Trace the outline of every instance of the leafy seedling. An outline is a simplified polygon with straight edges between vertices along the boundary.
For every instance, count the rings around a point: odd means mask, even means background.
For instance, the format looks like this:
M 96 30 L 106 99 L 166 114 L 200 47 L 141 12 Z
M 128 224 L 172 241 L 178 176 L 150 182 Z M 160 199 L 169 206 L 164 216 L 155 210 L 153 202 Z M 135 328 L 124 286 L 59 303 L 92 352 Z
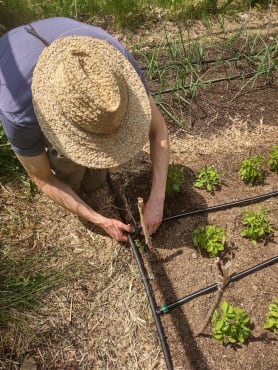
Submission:
M 166 188 L 166 192 L 167 194 L 171 194 L 175 192 L 179 192 L 180 190 L 180 186 L 183 184 L 184 180 L 184 173 L 183 169 L 177 166 L 173 165 L 171 166 L 169 166 L 167 179 Z
M 222 312 L 221 314 L 216 310 L 215 310 L 211 321 L 213 326 L 212 333 L 212 337 L 219 341 L 221 344 L 226 345 L 229 343 L 244 343 L 251 333 L 251 329 L 249 328 L 250 318 L 248 314 L 245 311 L 238 307 L 234 307 L 230 305 L 224 300 L 221 305 Z
M 264 156 L 259 156 L 253 155 L 243 160 L 240 164 L 240 168 L 239 173 L 240 177 L 245 183 L 253 185 L 256 183 L 260 183 L 263 181 L 264 175 L 262 167 L 262 164 L 264 160 Z
M 220 177 L 225 175 L 222 173 L 218 172 L 211 166 L 206 166 L 206 167 L 199 169 L 198 172 L 195 183 L 194 184 L 195 187 L 205 189 L 209 192 L 213 192 L 218 189 L 220 188 Z
M 209 225 L 205 226 L 200 226 L 196 228 L 193 232 L 193 243 L 194 247 L 198 248 L 198 250 L 205 250 L 211 258 L 215 257 L 219 251 L 223 251 L 225 245 L 226 237 L 224 233 L 224 230 L 213 225 Z
M 269 234 L 275 232 L 269 220 L 266 219 L 265 211 L 263 208 L 259 208 L 259 209 L 251 211 L 252 210 L 245 210 L 243 214 L 244 215 L 242 220 L 243 228 L 241 234 L 244 237 L 251 239 L 252 243 L 255 245 L 257 241 L 261 239 L 266 238 Z
M 271 170 L 277 174 L 278 174 L 278 144 L 274 145 L 270 152 L 270 159 L 268 160 L 268 164 Z
M 273 331 L 276 334 L 278 334 L 278 296 L 276 299 L 275 297 L 274 303 L 270 304 L 268 307 L 269 310 L 267 314 L 266 319 L 264 326 L 265 329 Z

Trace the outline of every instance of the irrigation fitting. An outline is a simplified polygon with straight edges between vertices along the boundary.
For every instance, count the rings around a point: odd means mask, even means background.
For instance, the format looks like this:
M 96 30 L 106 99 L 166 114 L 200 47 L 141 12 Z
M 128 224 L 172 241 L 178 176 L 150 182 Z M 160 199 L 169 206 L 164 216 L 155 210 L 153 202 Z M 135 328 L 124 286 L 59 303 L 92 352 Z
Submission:
M 164 304 L 157 310 L 157 314 L 164 314 L 169 313 L 172 309 L 188 302 L 192 300 L 193 299 L 205 294 L 209 293 L 218 289 L 218 282 L 207 287 L 193 293 L 184 297 L 173 303 L 169 304 Z M 228 285 L 232 282 L 237 281 L 255 272 L 272 265 L 278 262 L 278 256 L 269 259 L 243 271 L 231 276 Z
M 216 283 L 211 285 L 182 298 L 177 301 L 170 304 L 164 304 L 159 308 L 156 304 L 151 288 L 140 252 L 135 244 L 131 234 L 128 234 L 128 240 L 130 245 L 141 276 L 142 281 L 149 301 L 150 306 L 156 326 L 162 349 L 166 365 L 168 370 L 173 370 L 173 366 L 167 342 L 165 336 L 163 327 L 161 322 L 160 315 L 168 313 L 174 308 L 188 302 L 193 299 L 217 289 L 219 285 Z M 162 220 L 163 222 L 177 219 L 183 217 L 187 217 L 206 212 L 214 211 L 261 201 L 278 195 L 278 191 L 273 192 L 254 197 L 213 206 L 165 218 Z M 257 265 L 231 276 L 229 283 L 242 279 L 250 274 L 274 264 L 278 262 L 278 255 Z M 125 215 L 121 206 L 122 202 L 120 197 L 115 188 L 109 172 L 108 170 L 107 176 L 107 180 L 113 195 L 115 204 L 118 208 L 122 221 L 126 223 Z M 135 226 L 135 235 L 139 235 L 142 228 Z

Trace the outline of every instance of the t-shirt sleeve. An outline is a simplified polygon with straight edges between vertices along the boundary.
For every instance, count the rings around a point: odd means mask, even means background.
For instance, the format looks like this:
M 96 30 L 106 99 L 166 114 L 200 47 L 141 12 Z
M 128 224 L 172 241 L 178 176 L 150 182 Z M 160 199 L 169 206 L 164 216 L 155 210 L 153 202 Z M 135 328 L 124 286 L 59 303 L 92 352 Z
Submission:
M 7 138 L 10 143 L 12 148 L 15 153 L 25 157 L 35 156 L 41 154 L 44 150 L 44 146 L 43 135 L 37 122 L 33 124 L 29 122 L 28 125 L 17 123 L 15 121 L 12 114 L 5 113 L 5 115 L 0 113 L 0 120 Z

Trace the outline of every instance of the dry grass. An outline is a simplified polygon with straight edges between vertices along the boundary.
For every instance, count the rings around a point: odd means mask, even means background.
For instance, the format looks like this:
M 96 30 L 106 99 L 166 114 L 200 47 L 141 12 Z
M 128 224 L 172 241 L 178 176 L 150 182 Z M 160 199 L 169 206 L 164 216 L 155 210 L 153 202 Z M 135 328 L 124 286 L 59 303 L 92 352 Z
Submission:
M 247 149 L 251 152 L 255 150 L 263 144 L 265 145 L 269 142 L 269 146 L 278 141 L 277 123 L 274 117 L 273 126 L 271 123 L 265 124 L 263 118 L 260 118 L 258 122 L 251 122 L 237 114 L 233 117 L 229 117 L 231 123 L 228 128 L 221 130 L 218 134 L 211 137 L 206 137 L 187 134 L 185 138 L 180 139 L 176 134 L 171 138 L 172 148 L 172 161 L 178 164 L 178 159 L 186 153 L 191 161 L 203 155 L 207 155 L 240 153 Z
M 8 255 L 15 261 L 26 261 L 31 258 L 35 261 L 34 272 L 51 272 L 56 278 L 53 285 L 38 296 L 39 304 L 24 310 L 11 309 L 9 313 L 10 320 L 0 327 L 0 369 L 18 370 L 26 354 L 30 353 L 37 361 L 39 369 L 61 369 L 66 370 L 81 369 L 166 369 L 146 295 L 140 280 L 130 249 L 120 245 L 93 228 L 89 229 L 74 216 L 56 205 L 42 194 L 38 193 L 31 199 L 24 195 L 24 189 L 15 180 L 0 186 L 0 252 L 4 255 Z M 232 141 L 232 151 L 238 153 L 247 148 L 254 149 L 262 144 L 277 142 L 278 136 L 276 123 L 260 121 L 251 124 L 246 118 L 236 115 L 230 118 L 232 124 L 217 136 L 209 138 L 189 135 L 182 139 L 175 135 L 171 136 L 171 160 L 176 163 L 182 157 L 192 161 L 201 155 L 230 154 Z M 161 29 L 156 25 L 156 32 L 143 29 L 141 35 L 128 35 L 123 41 L 126 45 L 141 41 L 140 36 L 148 43 L 160 41 L 165 31 L 177 33 L 172 23 L 165 23 Z M 111 193 L 107 187 L 95 194 L 95 200 L 99 205 L 101 213 L 118 217 L 117 211 L 111 204 Z M 137 171 L 150 166 L 149 159 L 145 154 L 140 159 L 122 168 Z M 203 25 L 198 24 L 191 31 L 191 38 L 200 37 L 208 31 Z M 268 15 L 261 20 L 257 18 L 257 25 L 266 24 L 270 20 Z M 233 28 L 238 28 L 238 23 L 231 21 Z M 15 274 L 24 272 L 15 269 Z M 2 271 L 8 266 L 1 266 Z
M 39 254 L 52 255 L 40 265 L 40 269 L 46 271 L 50 270 L 63 276 L 57 285 L 48 290 L 41 296 L 39 305 L 24 311 L 12 310 L 8 324 L 1 327 L 0 369 L 18 369 L 26 353 L 32 353 L 41 369 L 149 369 L 159 364 L 163 367 L 159 344 L 152 326 L 152 318 L 148 303 L 129 249 L 87 228 L 74 216 L 54 204 L 43 195 L 38 194 L 31 200 L 22 198 L 22 193 L 17 191 L 17 184 L 10 183 L 1 188 L 1 252 L 23 258 L 31 257 L 36 258 Z M 103 206 L 100 212 L 115 215 L 116 210 L 109 206 L 110 196 L 109 189 L 104 188 L 95 195 Z

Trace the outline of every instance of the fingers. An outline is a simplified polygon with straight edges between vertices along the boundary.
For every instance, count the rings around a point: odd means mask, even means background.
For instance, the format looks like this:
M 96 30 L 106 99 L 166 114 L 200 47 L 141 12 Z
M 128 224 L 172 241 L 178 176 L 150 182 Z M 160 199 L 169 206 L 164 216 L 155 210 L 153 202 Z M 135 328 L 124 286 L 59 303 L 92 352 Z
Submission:
M 108 227 L 106 231 L 114 240 L 121 242 L 127 242 L 128 240 L 128 233 L 132 233 L 134 232 L 134 228 L 129 224 L 127 225 L 118 220 L 112 219 L 111 219 Z
M 161 223 L 162 222 L 159 222 L 154 224 L 150 223 L 147 223 L 148 232 L 151 237 L 154 233 L 155 235 L 155 233 L 159 227 Z M 144 236 L 142 235 L 144 235 L 143 228 L 140 232 L 140 235 Z

